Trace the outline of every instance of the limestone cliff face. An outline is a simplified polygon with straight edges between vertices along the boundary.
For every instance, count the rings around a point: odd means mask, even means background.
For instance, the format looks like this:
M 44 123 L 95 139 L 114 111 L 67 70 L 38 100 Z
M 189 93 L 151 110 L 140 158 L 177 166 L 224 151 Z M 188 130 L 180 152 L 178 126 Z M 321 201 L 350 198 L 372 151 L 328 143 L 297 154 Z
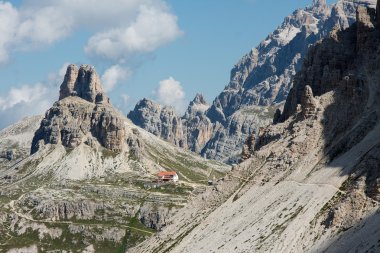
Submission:
M 93 66 L 87 65 L 81 65 L 79 70 L 77 66 L 72 64 L 68 66 L 66 74 L 62 85 L 61 83 L 59 100 L 72 96 L 77 96 L 92 103 L 99 102 L 105 103 L 109 103 L 109 99 L 108 99 L 103 91 L 99 77 L 96 72 Z
M 213 134 L 214 130 L 214 126 L 209 119 L 205 116 L 205 112 L 209 107 L 209 105 L 202 94 L 197 94 L 195 98 L 190 103 L 185 114 L 182 118 L 182 120 L 184 127 L 184 131 L 188 148 L 194 152 L 200 153 L 202 149 L 211 138 Z
M 269 124 L 276 110 L 286 98 L 293 95 L 290 90 L 296 73 L 301 69 L 303 60 L 310 46 L 331 33 L 348 28 L 356 19 L 356 10 L 358 6 L 368 6 L 375 7 L 375 0 L 341 0 L 332 6 L 327 5 L 325 0 L 314 0 L 311 6 L 297 10 L 289 16 L 285 18 L 283 23 L 272 33 L 256 47 L 243 57 L 231 70 L 230 82 L 208 107 L 202 106 L 206 110 L 202 113 L 193 114 L 188 112 L 182 118 L 182 126 L 183 132 L 182 137 L 174 138 L 163 135 L 155 128 L 149 127 L 141 122 L 150 122 L 154 118 L 158 119 L 159 117 L 147 114 L 143 114 L 145 118 L 134 122 L 145 129 L 174 143 L 186 143 L 185 147 L 206 157 L 232 163 L 236 162 L 247 137 L 252 133 L 258 133 L 260 128 Z M 276 123 L 280 118 L 281 113 L 277 112 Z M 313 92 L 318 96 L 318 92 L 311 86 Z M 329 80 L 334 81 L 332 75 Z M 178 138 L 184 141 L 179 142 Z M 195 99 L 190 105 L 194 104 Z
M 198 153 L 210 139 L 214 131 L 214 127 L 210 120 L 204 114 L 209 107 L 205 99 L 202 94 L 197 94 L 193 101 L 189 105 L 185 114 L 182 118 L 178 116 L 174 109 L 166 106 L 162 106 L 155 102 L 147 99 L 144 99 L 137 103 L 133 111 L 128 114 L 128 118 L 135 124 L 163 139 L 172 143 L 180 147 L 185 148 Z
M 128 114 L 128 118 L 135 124 L 152 133 L 155 135 L 180 147 L 186 148 L 187 144 L 184 138 L 182 122 L 180 118 L 177 115 L 173 108 L 165 106 L 162 106 L 155 102 L 147 99 L 143 99 L 137 103 L 133 111 Z
M 297 10 L 291 15 L 285 18 L 284 22 L 258 46 L 253 49 L 238 62 L 231 71 L 231 77 L 230 82 L 219 96 L 215 100 L 211 109 L 213 111 L 220 111 L 224 113 L 215 118 L 219 121 L 228 117 L 242 106 L 251 105 L 269 105 L 284 101 L 286 98 L 292 85 L 294 76 L 301 68 L 303 59 L 307 52 L 309 47 L 328 35 L 333 29 L 343 30 L 356 21 L 356 6 L 375 6 L 375 0 L 360 1 L 356 0 L 342 0 L 332 6 L 328 6 L 324 0 L 315 0 L 312 6 Z
M 60 92 L 60 100 L 53 105 L 46 113 L 45 118 L 42 120 L 40 128 L 37 130 L 33 139 L 31 151 L 32 154 L 38 151 L 40 147 L 46 144 L 61 144 L 66 147 L 70 148 L 74 148 L 84 143 L 90 146 L 98 142 L 102 146 L 110 150 L 119 151 L 122 149 L 126 136 L 124 122 L 121 117 L 113 108 L 110 104 L 108 99 L 104 93 L 97 74 L 94 68 L 87 65 L 82 65 L 79 69 L 74 65 L 69 65 Z
M 349 32 L 342 33 L 337 30 L 332 31 L 330 38 L 313 46 L 310 50 L 304 61 L 301 71 L 296 76 L 294 82 L 294 86 L 291 90 L 286 102 L 284 110 L 278 121 L 282 122 L 286 120 L 297 112 L 297 105 L 305 103 L 305 96 L 309 93 L 313 93 L 316 97 L 340 87 L 350 94 L 355 95 L 355 90 L 359 89 L 365 92 L 364 85 L 365 81 L 357 69 L 360 64 L 367 65 L 366 57 L 374 57 L 369 53 L 376 48 L 376 32 L 374 28 L 374 10 L 363 7 L 358 7 L 357 12 L 357 22 L 353 26 L 349 28 Z M 373 69 L 372 65 L 367 67 Z

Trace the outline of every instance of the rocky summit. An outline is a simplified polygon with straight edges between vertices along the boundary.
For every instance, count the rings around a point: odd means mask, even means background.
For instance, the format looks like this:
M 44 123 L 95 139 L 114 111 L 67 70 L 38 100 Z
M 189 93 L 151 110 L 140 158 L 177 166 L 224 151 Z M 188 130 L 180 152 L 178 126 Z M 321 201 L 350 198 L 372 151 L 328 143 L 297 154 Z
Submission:
M 81 65 L 79 69 L 76 65 L 72 64 L 67 67 L 67 71 L 65 75 L 63 83 L 61 83 L 59 100 L 61 100 L 71 96 L 76 96 L 93 103 L 109 103 L 109 100 L 103 91 L 100 81 L 99 77 L 96 72 L 93 66 L 87 65 Z
M 32 154 L 38 151 L 42 145 L 51 144 L 61 144 L 66 147 L 70 148 L 74 148 L 83 143 L 91 146 L 98 142 L 102 146 L 113 151 L 118 151 L 122 149 L 125 136 L 126 136 L 125 127 L 120 115 L 112 108 L 107 97 L 104 93 L 98 76 L 94 68 L 88 65 L 82 65 L 79 69 L 74 65 L 69 65 L 63 82 L 60 89 L 60 97 L 58 102 L 56 102 L 52 108 L 48 110 L 42 122 L 33 139 L 31 150 Z

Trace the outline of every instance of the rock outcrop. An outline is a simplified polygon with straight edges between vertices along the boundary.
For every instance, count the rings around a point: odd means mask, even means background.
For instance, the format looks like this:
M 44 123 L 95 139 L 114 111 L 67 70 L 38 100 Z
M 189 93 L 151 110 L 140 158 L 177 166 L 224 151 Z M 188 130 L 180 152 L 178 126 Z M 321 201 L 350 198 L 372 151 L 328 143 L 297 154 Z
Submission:
M 314 98 L 312 89 L 311 87 L 307 85 L 304 90 L 303 94 L 301 98 L 301 104 L 302 114 L 304 117 L 308 117 L 313 116 L 317 107 L 317 102 Z
M 242 154 L 241 156 L 242 160 L 246 160 L 250 158 L 251 158 L 252 154 L 253 154 L 256 142 L 255 135 L 251 135 L 246 141 L 244 145 L 243 144 Z
M 205 145 L 210 140 L 212 136 L 215 128 L 207 116 L 205 116 L 205 113 L 209 107 L 209 105 L 202 94 L 197 94 L 194 99 L 190 103 L 185 114 L 182 118 L 182 122 L 184 127 L 184 132 L 186 140 L 187 146 L 192 152 L 200 153 Z
M 109 103 L 109 100 L 103 91 L 99 76 L 97 74 L 94 67 L 89 65 L 81 65 L 79 69 L 76 65 L 72 64 L 68 66 L 63 83 L 61 83 L 59 100 L 63 99 L 70 96 L 77 96 L 83 99 L 93 103 Z
M 48 144 L 61 144 L 66 147 L 70 148 L 74 148 L 84 143 L 90 146 L 97 141 L 102 146 L 113 151 L 120 151 L 125 141 L 126 133 L 123 119 L 111 106 L 107 97 L 104 93 L 98 77 L 94 68 L 87 65 L 82 65 L 79 70 L 75 65 L 69 65 L 60 92 L 60 100 L 54 104 L 52 108 L 47 111 L 44 119 L 42 120 L 40 128 L 36 132 L 32 143 L 31 154 L 37 152 L 41 146 Z
M 189 105 L 185 114 L 182 118 L 178 116 L 173 108 L 166 106 L 162 106 L 155 102 L 147 99 L 143 99 L 137 103 L 133 111 L 128 114 L 128 118 L 135 124 L 163 139 L 172 143 L 180 147 L 188 149 L 195 152 L 199 152 L 210 139 L 213 132 L 213 126 L 209 119 L 204 114 L 209 107 L 205 99 L 202 94 L 197 94 L 193 101 Z
M 157 136 L 178 146 L 183 148 L 187 148 L 187 144 L 184 138 L 183 128 L 181 119 L 177 115 L 174 109 L 166 106 L 162 106 L 155 102 L 147 99 L 143 99 L 137 103 L 133 111 L 128 114 L 128 118 L 135 124 L 150 132 Z
M 0 171 L 19 162 L 23 160 L 30 155 L 31 144 L 34 134 L 39 127 L 43 116 L 33 116 L 35 117 L 26 118 L 16 124 L 13 125 L 0 131 Z
M 297 91 L 295 95 L 290 91 L 297 71 L 301 69 L 303 60 L 310 46 L 332 33 L 348 28 L 356 19 L 356 10 L 358 6 L 368 6 L 375 7 L 375 0 L 340 0 L 332 6 L 327 5 L 325 0 L 314 0 L 311 6 L 297 10 L 291 15 L 285 18 L 284 22 L 271 34 L 255 48 L 243 57 L 232 69 L 229 83 L 203 114 L 199 113 L 195 117 L 187 112 L 182 118 L 183 134 L 183 146 L 208 158 L 220 160 L 231 163 L 236 162 L 246 139 L 251 133 L 258 133 L 259 128 L 272 122 L 267 118 L 272 118 L 275 112 L 288 97 L 297 96 L 304 90 Z M 163 136 L 155 129 L 144 126 L 141 122 L 152 121 L 156 116 L 145 114 L 146 119 L 141 119 L 135 123 L 158 136 Z M 178 145 L 179 141 L 174 138 L 168 138 L 164 134 L 163 138 Z M 281 121 L 281 112 L 277 111 L 275 122 Z M 311 85 L 313 92 L 318 96 L 319 92 Z M 330 77 L 324 77 L 334 81 L 333 72 Z M 251 114 L 244 113 L 251 107 Z M 267 110 L 272 114 L 267 117 Z M 298 101 L 292 108 L 297 106 Z

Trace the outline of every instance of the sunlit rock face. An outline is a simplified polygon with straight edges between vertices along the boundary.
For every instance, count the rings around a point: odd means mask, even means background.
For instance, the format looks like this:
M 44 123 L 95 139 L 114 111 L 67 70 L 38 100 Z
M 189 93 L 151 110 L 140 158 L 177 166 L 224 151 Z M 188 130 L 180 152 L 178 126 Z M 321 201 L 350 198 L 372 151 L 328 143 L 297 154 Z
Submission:
M 87 65 L 82 65 L 79 69 L 74 65 L 69 65 L 63 82 L 60 91 L 60 99 L 47 111 L 44 119 L 42 120 L 40 128 L 36 132 L 32 144 L 31 153 L 37 152 L 42 145 L 49 144 L 61 144 L 66 147 L 71 148 L 75 148 L 84 142 L 91 146 L 96 140 L 102 146 L 110 150 L 119 151 L 122 149 L 126 134 L 125 131 L 124 121 L 111 105 L 108 98 L 103 91 L 102 85 L 94 67 Z

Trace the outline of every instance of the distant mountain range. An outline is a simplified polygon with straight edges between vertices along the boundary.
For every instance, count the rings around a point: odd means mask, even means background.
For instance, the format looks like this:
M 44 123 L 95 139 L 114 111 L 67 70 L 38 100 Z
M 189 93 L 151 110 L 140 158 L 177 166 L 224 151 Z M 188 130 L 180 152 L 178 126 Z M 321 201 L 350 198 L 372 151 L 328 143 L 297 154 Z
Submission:
M 207 104 L 202 95 L 198 94 L 190 104 L 185 115 L 180 116 L 171 108 L 163 106 L 146 99 L 140 100 L 128 116 L 135 124 L 163 139 L 176 145 L 200 154 L 206 158 L 218 160 L 229 163 L 235 163 L 239 161 L 242 147 L 247 137 L 251 134 L 257 134 L 260 128 L 270 124 L 275 111 L 282 106 L 290 91 L 296 72 L 300 70 L 305 55 L 309 47 L 328 35 L 334 29 L 344 30 L 356 21 L 356 9 L 358 5 L 375 7 L 375 0 L 340 0 L 331 6 L 327 5 L 325 0 L 314 0 L 311 6 L 297 10 L 291 15 L 285 18 L 283 23 L 272 33 L 238 62 L 231 71 L 230 82 L 216 98 L 211 105 Z

